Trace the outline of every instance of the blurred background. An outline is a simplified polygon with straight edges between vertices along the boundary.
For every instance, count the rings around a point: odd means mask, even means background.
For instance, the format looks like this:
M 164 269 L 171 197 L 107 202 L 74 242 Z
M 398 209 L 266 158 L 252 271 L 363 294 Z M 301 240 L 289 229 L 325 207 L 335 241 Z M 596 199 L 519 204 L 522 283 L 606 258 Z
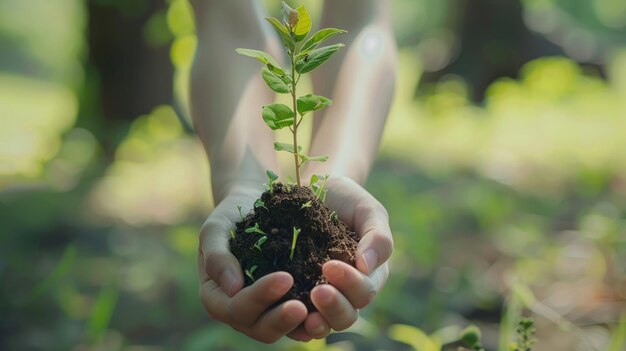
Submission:
M 471 322 L 481 327 L 487 349 L 507 351 L 520 315 L 533 316 L 537 325 L 538 350 L 626 350 L 626 2 L 622 0 L 393 0 L 395 29 L 400 52 L 398 86 L 379 156 L 366 187 L 388 208 L 397 245 L 387 286 L 352 329 L 306 345 L 287 341 L 265 347 L 207 318 L 198 298 L 196 259 L 198 229 L 212 208 L 208 164 L 198 141 L 185 126 L 188 71 L 196 43 L 193 15 L 187 0 L 0 0 L 0 350 L 437 350 Z M 321 1 L 288 1 L 309 7 L 317 20 Z M 280 1 L 265 0 L 269 13 L 279 14 Z

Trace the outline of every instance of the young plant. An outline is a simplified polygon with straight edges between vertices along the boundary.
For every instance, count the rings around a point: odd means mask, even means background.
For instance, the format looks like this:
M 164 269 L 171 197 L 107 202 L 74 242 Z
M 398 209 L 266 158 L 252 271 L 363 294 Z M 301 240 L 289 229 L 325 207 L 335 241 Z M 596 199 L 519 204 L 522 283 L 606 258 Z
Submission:
M 253 274 L 257 268 L 256 264 L 249 269 L 245 269 L 244 273 L 254 282 L 256 281 L 256 280 L 253 275 Z
M 311 176 L 310 182 L 310 186 L 313 190 L 315 196 L 323 202 L 325 201 L 327 190 L 325 189 L 325 185 L 329 175 L 321 176 L 315 175 L 315 174 Z
M 479 328 L 474 325 L 470 325 L 463 330 L 461 334 L 461 341 L 467 346 L 471 348 L 471 350 L 478 351 L 486 351 L 482 345 L 481 340 L 481 332 Z
M 244 217 L 242 211 L 242 207 L 239 205 L 236 206 L 236 207 L 238 211 L 240 217 L 240 221 L 241 219 L 243 222 Z
M 230 235 L 232 239 L 235 239 L 235 231 L 232 229 L 230 229 Z
M 266 207 L 264 202 L 260 198 L 256 200 L 254 204 L 254 207 L 257 208 L 261 207 L 266 209 L 267 211 L 267 207 Z
M 266 173 L 268 177 L 269 181 L 268 186 L 268 190 L 271 192 L 269 193 L 273 193 L 273 188 L 276 181 L 279 178 L 277 174 L 270 170 L 267 170 Z
M 293 229 L 292 240 L 290 256 L 290 260 L 293 260 L 294 252 L 295 252 L 296 242 L 301 230 L 294 227 Z
M 292 107 L 278 103 L 262 106 L 262 116 L 266 124 L 273 130 L 289 128 L 292 134 L 292 143 L 275 143 L 274 148 L 278 151 L 284 151 L 293 154 L 295 167 L 296 183 L 301 186 L 300 171 L 301 166 L 308 161 L 326 161 L 328 156 L 309 156 L 302 153 L 302 147 L 298 144 L 297 133 L 299 125 L 307 114 L 325 108 L 332 103 L 330 99 L 319 95 L 309 94 L 301 96 L 297 95 L 298 84 L 302 75 L 311 72 L 325 62 L 344 45 L 340 44 L 318 47 L 322 42 L 335 35 L 346 31 L 333 28 L 321 29 L 307 39 L 312 25 L 311 19 L 307 9 L 303 5 L 295 9 L 282 2 L 282 21 L 272 17 L 266 19 L 273 27 L 280 37 L 291 64 L 290 70 L 284 70 L 271 55 L 262 51 L 242 48 L 235 50 L 240 54 L 255 58 L 264 64 L 261 74 L 264 80 L 271 90 L 280 94 L 291 94 Z
M 514 351 L 530 351 L 533 349 L 533 345 L 537 342 L 534 336 L 536 332 L 536 328 L 534 326 L 534 321 L 529 318 L 524 318 L 518 322 L 518 325 L 516 329 L 517 339 L 517 343 Z
M 300 208 L 301 209 L 307 208 L 312 206 L 312 202 L 311 201 L 307 201 L 307 202 L 303 204 Z
M 253 246 L 253 248 L 255 248 L 260 252 L 262 252 L 262 245 L 266 242 L 268 238 L 267 236 L 264 236 L 257 240 Z
M 334 222 L 337 222 L 338 220 L 338 213 L 337 215 L 336 211 L 332 211 L 332 213 L 330 215 L 330 220 Z
M 256 224 L 252 227 L 249 227 L 245 229 L 245 233 L 255 233 L 263 235 L 266 235 L 266 233 L 259 228 L 259 224 L 258 223 L 254 223 Z

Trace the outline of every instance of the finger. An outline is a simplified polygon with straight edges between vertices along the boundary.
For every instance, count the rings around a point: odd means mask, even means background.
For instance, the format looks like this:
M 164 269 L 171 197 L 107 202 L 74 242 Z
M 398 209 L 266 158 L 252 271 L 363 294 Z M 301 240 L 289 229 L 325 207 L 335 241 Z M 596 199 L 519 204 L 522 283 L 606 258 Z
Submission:
M 335 288 L 331 285 L 323 284 L 315 287 L 311 292 L 311 300 L 321 314 L 328 323 L 332 329 L 339 331 L 344 330 L 351 326 L 358 319 L 358 312 L 342 294 Z
M 330 326 L 319 312 L 313 312 L 309 314 L 304 322 L 304 328 L 309 336 L 316 339 L 321 339 L 326 337 L 330 334 L 331 330 Z
M 361 223 L 354 228 L 361 237 L 357 246 L 356 259 L 356 265 L 359 270 L 367 275 L 375 271 L 379 266 L 387 261 L 393 252 L 393 241 L 391 231 L 389 227 L 387 213 L 385 209 L 381 206 L 373 204 L 371 205 L 358 207 L 355 211 L 355 223 Z
M 228 229 L 224 223 L 220 223 L 213 217 L 207 221 L 200 232 L 200 254 L 204 263 L 204 268 L 209 278 L 217 283 L 228 296 L 233 296 L 243 287 L 244 281 L 238 259 L 230 253 L 229 249 L 227 233 Z
M 297 341 L 307 342 L 313 339 L 313 337 L 308 334 L 303 325 L 301 325 L 286 335 L 290 338 Z
M 253 284 L 243 289 L 228 301 L 228 310 L 232 320 L 243 325 L 251 325 L 255 323 L 263 313 L 287 293 L 293 284 L 293 279 L 290 274 L 283 272 L 275 272 L 262 277 Z
M 346 297 L 353 307 L 358 308 L 362 308 L 366 306 L 372 301 L 378 291 L 369 277 L 364 275 L 353 267 L 341 261 L 334 260 L 325 263 L 321 269 L 328 282 Z
M 298 327 L 307 317 L 307 310 L 305 306 L 302 302 L 295 300 L 290 300 L 268 311 L 257 321 L 253 327 L 253 331 L 257 340 L 267 343 L 273 343 Z
M 214 319 L 219 321 L 226 322 L 228 318 L 228 313 L 226 308 L 229 298 L 223 291 L 215 281 L 207 280 L 200 285 L 200 298 L 203 305 L 208 314 Z

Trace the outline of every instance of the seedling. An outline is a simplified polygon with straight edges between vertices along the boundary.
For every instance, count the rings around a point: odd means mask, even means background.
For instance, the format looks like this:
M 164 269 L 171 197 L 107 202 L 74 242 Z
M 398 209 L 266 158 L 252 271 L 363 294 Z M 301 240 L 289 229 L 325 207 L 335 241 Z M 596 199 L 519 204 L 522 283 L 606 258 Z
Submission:
M 258 240 L 257 241 L 253 246 L 253 248 L 255 248 L 260 252 L 262 252 L 262 246 L 266 241 L 268 238 L 267 236 L 263 236 Z
M 269 179 L 268 187 L 271 194 L 272 192 L 273 194 L 273 188 L 276 181 L 279 178 L 277 174 L 270 170 L 267 170 L 266 173 Z
M 257 265 L 253 265 L 250 269 L 245 269 L 245 271 L 244 271 L 247 277 L 248 276 L 254 283 L 256 280 L 253 275 L 253 274 L 257 268 Z
M 266 233 L 259 228 L 259 224 L 258 223 L 254 223 L 256 224 L 252 227 L 249 227 L 245 229 L 245 233 L 255 233 L 263 235 L 266 235 Z
M 260 198 L 256 200 L 254 204 L 254 207 L 257 208 L 261 207 L 266 209 L 267 211 L 267 207 L 266 207 L 264 202 L 263 202 Z
M 536 332 L 536 328 L 534 326 L 534 321 L 529 318 L 525 318 L 520 320 L 516 329 L 517 339 L 517 343 L 515 351 L 530 351 L 533 349 L 533 345 L 537 342 L 534 336 Z
M 294 227 L 293 230 L 292 238 L 292 242 L 290 256 L 290 260 L 293 260 L 294 253 L 296 245 L 296 242 L 301 230 Z
M 231 227 L 230 232 L 230 234 L 231 238 L 235 239 L 235 232 Z
M 338 221 L 338 215 L 335 211 L 331 211 L 333 212 L 330 215 L 330 220 L 336 222 Z
M 242 207 L 239 205 L 235 206 L 237 207 L 240 218 L 240 220 L 243 220 L 244 218 L 242 211 Z
M 481 340 L 481 332 L 479 328 L 474 325 L 470 325 L 462 331 L 461 336 L 461 341 L 471 348 L 471 350 L 478 351 L 486 351 L 482 345 Z
M 312 206 L 312 202 L 311 201 L 307 201 L 307 202 L 303 204 L 300 208 L 301 209 L 307 208 Z
M 294 156 L 296 184 L 301 185 L 300 172 L 302 165 L 308 161 L 325 161 L 329 158 L 325 155 L 317 156 L 310 156 L 302 153 L 302 148 L 298 143 L 297 132 L 301 122 L 308 113 L 319 110 L 331 105 L 332 101 L 325 97 L 312 94 L 297 96 L 297 89 L 301 76 L 312 71 L 328 60 L 335 53 L 342 48 L 344 44 L 337 44 L 321 47 L 317 47 L 328 38 L 345 31 L 340 29 L 330 28 L 321 29 L 307 39 L 312 25 L 308 10 L 303 5 L 295 9 L 282 2 L 282 21 L 272 17 L 266 19 L 273 27 L 280 37 L 291 64 L 290 71 L 283 69 L 271 55 L 263 51 L 239 48 L 235 50 L 240 54 L 254 58 L 263 63 L 262 76 L 269 88 L 276 93 L 291 95 L 292 107 L 279 103 L 275 103 L 263 106 L 262 111 L 262 116 L 266 124 L 273 130 L 289 128 L 292 134 L 292 143 L 282 143 L 278 142 L 274 144 L 275 150 L 289 152 Z
M 310 185 L 313 190 L 313 191 L 317 198 L 324 202 L 326 197 L 327 190 L 325 189 L 325 185 L 327 180 L 329 177 L 329 175 L 322 176 L 314 175 L 316 174 L 312 175 L 310 181 Z

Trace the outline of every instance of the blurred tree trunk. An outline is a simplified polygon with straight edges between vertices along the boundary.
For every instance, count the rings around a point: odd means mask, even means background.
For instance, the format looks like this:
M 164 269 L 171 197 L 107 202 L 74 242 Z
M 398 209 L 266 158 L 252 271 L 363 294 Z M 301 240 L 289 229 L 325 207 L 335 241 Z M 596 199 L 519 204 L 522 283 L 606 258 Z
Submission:
M 127 2 L 121 1 L 112 1 L 90 0 L 88 4 L 88 38 L 89 68 L 87 73 L 98 82 L 93 88 L 93 114 L 99 115 L 90 117 L 99 120 L 87 122 L 101 131 L 98 136 L 105 146 L 106 151 L 113 151 L 120 138 L 120 131 L 114 128 L 126 129 L 129 121 L 149 112 L 157 105 L 172 103 L 173 69 L 169 54 L 169 45 L 154 47 L 147 44 L 144 38 L 144 28 L 147 21 L 154 13 L 165 10 L 167 6 L 166 1 L 155 1 L 135 0 Z

